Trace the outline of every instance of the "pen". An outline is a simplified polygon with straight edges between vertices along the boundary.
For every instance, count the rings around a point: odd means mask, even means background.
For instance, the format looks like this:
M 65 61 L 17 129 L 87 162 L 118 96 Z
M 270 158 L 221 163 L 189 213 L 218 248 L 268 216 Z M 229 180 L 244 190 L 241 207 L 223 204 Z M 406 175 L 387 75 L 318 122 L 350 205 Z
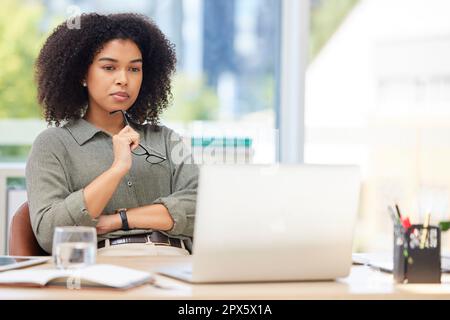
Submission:
M 423 231 L 420 244 L 420 249 L 424 249 L 427 236 L 428 232 L 428 228 L 430 220 L 431 213 L 427 213 L 425 219 L 423 226 Z
M 393 208 L 389 206 L 391 214 L 392 216 L 393 214 L 396 219 L 404 228 L 406 231 L 410 226 L 411 228 L 411 224 L 409 218 L 410 217 L 402 217 L 399 207 L 396 203 L 395 206 L 396 209 L 395 212 Z M 398 216 L 398 220 L 397 218 Z
M 397 214 L 401 222 L 402 218 L 399 207 L 396 203 L 395 205 L 395 209 L 396 207 Z
M 392 206 L 389 205 L 388 208 L 388 210 L 390 214 L 392 221 L 393 219 L 394 224 L 401 224 L 401 222 L 397 216 L 397 215 L 394 210 Z

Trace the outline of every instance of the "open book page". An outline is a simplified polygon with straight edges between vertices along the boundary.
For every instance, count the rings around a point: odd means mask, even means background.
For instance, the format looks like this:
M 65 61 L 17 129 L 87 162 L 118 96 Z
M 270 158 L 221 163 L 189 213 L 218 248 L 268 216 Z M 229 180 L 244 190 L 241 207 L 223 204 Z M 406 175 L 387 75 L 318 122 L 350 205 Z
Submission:
M 99 264 L 80 269 L 67 270 L 49 269 L 29 269 L 9 271 L 0 273 L 0 284 L 30 285 L 41 286 L 52 284 L 58 284 L 62 285 L 67 284 L 73 286 L 98 286 L 124 289 L 136 286 L 141 284 L 153 282 L 153 277 L 149 273 L 128 268 L 111 265 Z
M 49 269 L 35 269 L 37 270 L 29 269 L 23 269 L 21 270 L 8 271 L 0 273 L 0 284 L 17 284 L 32 285 L 45 286 L 50 280 L 54 278 L 58 278 L 67 277 L 67 272 L 63 270 Z

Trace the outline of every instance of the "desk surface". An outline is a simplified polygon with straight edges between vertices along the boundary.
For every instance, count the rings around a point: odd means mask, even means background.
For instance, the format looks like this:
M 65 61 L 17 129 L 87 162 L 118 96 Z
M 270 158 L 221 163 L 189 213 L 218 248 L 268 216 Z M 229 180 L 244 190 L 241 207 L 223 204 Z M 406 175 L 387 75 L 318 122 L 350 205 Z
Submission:
M 450 274 L 442 274 L 442 284 L 405 284 L 399 285 L 394 283 L 391 275 L 377 271 L 365 266 L 353 266 L 349 276 L 335 281 L 311 282 L 255 283 L 225 284 L 208 284 L 194 285 L 155 274 L 157 286 L 148 284 L 124 291 L 108 289 L 87 288 L 78 290 L 54 287 L 46 288 L 0 287 L 0 300 L 13 299 L 208 299 L 230 299 L 234 300 L 245 299 L 386 299 L 450 299 Z M 150 272 L 156 268 L 163 266 L 172 266 L 189 262 L 192 257 L 98 257 L 96 262 L 113 264 L 137 269 Z M 46 268 L 49 264 L 45 264 L 31 268 Z

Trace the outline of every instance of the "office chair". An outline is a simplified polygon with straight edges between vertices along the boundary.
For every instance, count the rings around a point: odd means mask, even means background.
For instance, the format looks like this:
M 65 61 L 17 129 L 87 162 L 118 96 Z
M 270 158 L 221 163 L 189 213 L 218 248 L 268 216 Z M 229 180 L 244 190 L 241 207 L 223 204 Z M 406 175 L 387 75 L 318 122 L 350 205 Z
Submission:
M 30 220 L 28 203 L 26 202 L 20 206 L 14 215 L 12 219 L 10 228 L 9 247 L 8 249 L 9 255 L 20 256 L 46 256 L 49 254 L 43 250 L 40 246 L 36 238 L 32 229 Z

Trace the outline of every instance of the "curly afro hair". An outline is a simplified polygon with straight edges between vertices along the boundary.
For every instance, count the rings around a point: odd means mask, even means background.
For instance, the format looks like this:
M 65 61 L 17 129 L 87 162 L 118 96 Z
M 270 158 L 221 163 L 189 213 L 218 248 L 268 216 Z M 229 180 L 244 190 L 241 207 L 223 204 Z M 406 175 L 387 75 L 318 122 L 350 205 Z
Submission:
M 143 79 L 139 94 L 135 102 L 128 111 L 129 115 L 137 122 L 141 124 L 147 121 L 151 124 L 153 128 L 157 128 L 160 114 L 168 105 L 172 98 L 171 89 L 171 77 L 175 71 L 176 65 L 176 56 L 174 47 L 155 24 L 150 19 L 143 15 L 129 13 L 104 15 L 92 13 L 79 15 L 81 29 L 68 28 L 67 23 L 60 24 L 47 39 L 40 52 L 36 62 L 36 78 L 39 104 L 43 107 L 45 119 L 49 125 L 55 124 L 58 128 L 61 122 L 81 118 L 86 110 L 88 102 L 88 91 L 81 84 L 96 54 L 100 52 L 106 43 L 115 39 L 129 39 L 136 43 L 142 54 L 143 60 Z

